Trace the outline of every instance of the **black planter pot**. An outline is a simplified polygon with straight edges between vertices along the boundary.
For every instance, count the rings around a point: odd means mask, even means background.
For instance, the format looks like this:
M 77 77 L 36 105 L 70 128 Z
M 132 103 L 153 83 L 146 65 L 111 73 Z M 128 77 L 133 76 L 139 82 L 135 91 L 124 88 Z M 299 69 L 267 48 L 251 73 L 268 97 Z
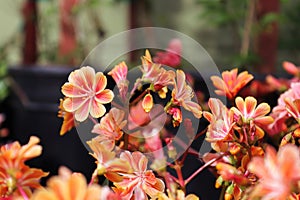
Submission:
M 66 82 L 69 74 L 74 68 L 52 67 L 34 67 L 10 68 L 9 73 L 12 79 L 15 92 L 9 97 L 9 102 L 12 109 L 11 126 L 12 138 L 19 141 L 23 144 L 28 142 L 30 136 L 34 135 L 39 137 L 41 141 L 40 143 L 43 147 L 43 152 L 41 156 L 30 161 L 30 166 L 41 168 L 45 171 L 50 172 L 51 175 L 57 174 L 58 167 L 63 165 L 68 167 L 74 171 L 81 172 L 86 175 L 88 179 L 90 178 L 95 166 L 93 158 L 89 155 L 87 150 L 82 143 L 75 129 L 63 136 L 59 136 L 60 127 L 62 123 L 62 119 L 57 117 L 59 100 L 62 96 L 60 89 L 64 82 Z

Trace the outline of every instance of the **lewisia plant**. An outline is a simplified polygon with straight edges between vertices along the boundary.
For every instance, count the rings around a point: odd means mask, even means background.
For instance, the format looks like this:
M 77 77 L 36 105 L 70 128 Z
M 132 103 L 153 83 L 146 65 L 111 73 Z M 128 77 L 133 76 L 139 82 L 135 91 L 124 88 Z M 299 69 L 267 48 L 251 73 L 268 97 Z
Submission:
M 216 176 L 215 188 L 220 188 L 220 199 L 229 199 L 300 200 L 300 151 L 299 147 L 300 129 L 300 69 L 291 63 L 284 61 L 284 70 L 293 75 L 293 79 L 285 80 L 268 76 L 265 82 L 258 82 L 246 71 L 238 73 L 238 69 L 223 72 L 221 77 L 217 76 L 211 77 L 217 95 L 228 97 L 227 104 L 214 97 L 203 103 L 201 93 L 193 91 L 192 77 L 179 68 L 178 53 L 182 50 L 179 42 L 174 40 L 167 52 L 161 52 L 153 60 L 148 50 L 141 58 L 142 64 L 140 68 L 141 76 L 132 82 L 128 78 L 128 68 L 126 62 L 121 62 L 106 74 L 95 71 L 93 67 L 85 66 L 72 72 L 61 90 L 64 96 L 60 103 L 58 116 L 64 119 L 60 133 L 62 135 L 89 119 L 94 124 L 90 131 L 93 138 L 87 142 L 95 162 L 94 172 L 89 179 L 64 167 L 60 168 L 59 175 L 51 177 L 43 188 L 38 181 L 49 174 L 39 169 L 31 168 L 24 161 L 40 155 L 42 150 L 37 137 L 32 136 L 28 144 L 22 146 L 17 142 L 2 146 L 0 150 L 0 191 L 1 199 L 66 200 L 101 200 L 105 199 L 136 200 L 150 199 L 155 200 L 196 200 L 201 198 L 196 195 L 187 193 L 186 188 L 190 181 L 206 168 L 211 168 Z M 279 94 L 278 103 L 272 106 L 250 93 L 258 88 L 265 88 L 264 93 L 271 92 Z M 206 133 L 206 141 L 210 143 L 212 150 L 203 155 L 190 146 L 191 142 Z M 188 177 L 183 174 L 183 166 L 189 164 L 185 162 L 188 154 L 205 163 Z M 116 87 L 115 93 L 107 82 L 108 75 L 114 80 Z M 201 119 L 208 123 L 200 123 L 201 127 L 199 133 L 193 124 Z M 104 178 L 109 184 L 102 186 L 99 180 Z M 184 136 L 177 137 L 176 133 L 181 128 Z M 165 68 L 166 62 L 174 68 Z

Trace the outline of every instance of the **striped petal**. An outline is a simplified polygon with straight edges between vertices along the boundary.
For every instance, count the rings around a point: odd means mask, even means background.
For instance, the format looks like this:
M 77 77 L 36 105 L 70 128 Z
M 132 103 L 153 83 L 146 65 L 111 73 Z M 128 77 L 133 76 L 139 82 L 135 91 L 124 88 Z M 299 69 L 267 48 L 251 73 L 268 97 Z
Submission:
M 245 106 L 244 115 L 247 116 L 252 116 L 252 114 L 255 110 L 257 104 L 257 100 L 253 97 L 249 96 L 250 97 L 246 97 L 245 102 Z
M 94 68 L 87 66 L 85 67 L 83 67 L 80 69 L 83 75 L 85 84 L 87 88 L 89 88 L 91 90 L 93 88 L 95 80 L 95 72 Z
M 79 109 L 75 111 L 75 119 L 80 122 L 82 122 L 87 119 L 90 111 L 91 105 L 91 101 L 87 101 L 89 102 L 84 103 Z
M 112 101 L 114 97 L 114 93 L 110 90 L 108 89 L 106 89 L 100 92 L 101 93 L 96 94 L 95 99 L 98 102 L 102 104 L 106 104 L 111 102 Z
M 69 82 L 72 84 L 82 88 L 83 90 L 88 91 L 91 89 L 87 87 L 86 81 L 84 75 L 81 70 L 82 69 L 77 69 L 79 70 L 76 70 L 70 73 L 70 74 L 68 78 Z
M 237 97 L 235 100 L 236 106 L 241 113 L 243 113 L 245 109 L 245 105 L 244 101 L 241 97 Z
M 106 88 L 107 84 L 107 79 L 105 75 L 101 72 L 98 72 L 95 77 L 95 85 L 93 87 L 94 91 L 96 91 L 98 93 L 102 91 Z
M 255 111 L 253 118 L 260 116 L 263 116 L 269 113 L 270 111 L 270 106 L 266 103 L 262 103 L 258 105 Z
M 66 98 L 63 103 L 63 108 L 68 112 L 73 112 L 77 110 L 85 104 L 89 99 L 87 98 Z
M 82 97 L 86 96 L 88 92 L 84 89 L 83 88 L 68 82 L 63 85 L 61 90 L 63 94 L 67 97 Z
M 92 104 L 90 110 L 90 112 L 91 116 L 95 118 L 99 118 L 103 116 L 106 112 L 106 108 L 100 103 L 94 100 L 93 99 Z

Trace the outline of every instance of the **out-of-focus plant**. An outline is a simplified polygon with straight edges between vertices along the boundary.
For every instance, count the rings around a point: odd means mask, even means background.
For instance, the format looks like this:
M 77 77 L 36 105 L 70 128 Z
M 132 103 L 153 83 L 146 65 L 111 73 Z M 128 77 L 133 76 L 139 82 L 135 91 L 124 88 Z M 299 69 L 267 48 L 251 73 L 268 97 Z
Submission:
M 258 35 L 261 31 L 274 22 L 280 22 L 283 16 L 279 13 L 275 13 L 271 12 L 265 15 L 259 20 L 255 16 L 257 4 L 257 0 L 238 1 L 240 0 L 222 0 L 210 1 L 196 0 L 203 8 L 200 16 L 204 19 L 208 19 L 209 25 L 213 25 L 222 28 L 226 27 L 230 29 L 230 34 L 235 42 L 233 51 L 232 56 L 232 61 L 235 65 L 240 66 L 247 66 L 259 63 L 259 58 L 254 52 L 253 47 L 254 41 L 254 37 Z

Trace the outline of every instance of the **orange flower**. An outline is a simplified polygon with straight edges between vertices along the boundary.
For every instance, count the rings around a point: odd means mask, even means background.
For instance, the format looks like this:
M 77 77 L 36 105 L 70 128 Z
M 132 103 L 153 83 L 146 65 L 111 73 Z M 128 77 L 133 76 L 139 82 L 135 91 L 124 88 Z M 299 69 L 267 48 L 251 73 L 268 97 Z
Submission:
M 241 171 L 236 168 L 233 166 L 232 165 L 220 162 L 218 164 L 217 162 L 216 168 L 218 171 L 223 180 L 229 181 L 233 181 L 235 183 L 239 185 L 247 185 L 249 181 L 248 180 Z
M 102 175 L 106 173 L 123 172 L 131 172 L 131 170 L 129 164 L 125 161 L 118 158 L 116 158 L 116 153 L 106 148 L 107 147 L 102 145 L 96 140 L 98 139 L 93 139 L 87 142 L 87 143 L 93 152 L 91 155 L 96 159 L 97 168 L 96 169 L 93 175 L 94 177 L 98 175 Z
M 211 79 L 212 80 L 214 85 L 217 89 L 216 91 L 215 89 L 216 94 L 224 96 L 226 96 L 230 99 L 233 99 L 242 88 L 249 82 L 253 79 L 253 76 L 246 71 L 243 72 L 238 75 L 238 69 L 236 68 L 230 71 L 224 71 L 222 74 L 222 78 L 221 78 L 217 76 L 212 76 Z
M 153 63 L 151 57 L 151 56 L 148 50 L 147 50 L 145 54 L 146 55 L 142 57 L 142 65 L 141 70 L 143 74 L 143 75 L 142 79 L 147 82 L 151 82 L 151 83 L 155 82 L 159 76 L 161 72 L 162 68 L 161 69 L 161 64 Z
M 93 184 L 88 186 L 86 180 L 82 174 L 78 173 L 72 173 L 65 168 L 60 168 L 59 176 L 52 177 L 47 184 L 48 187 L 36 191 L 31 199 L 32 200 L 97 200 L 108 199 L 108 198 L 112 192 L 106 187 L 102 187 L 102 188 L 98 185 Z
M 105 145 L 108 149 L 112 149 L 115 145 L 115 141 L 120 139 L 123 135 L 123 130 L 122 130 L 127 123 L 127 120 L 124 120 L 125 114 L 125 112 L 119 109 L 115 108 L 111 108 L 111 110 L 105 116 L 101 118 L 100 123 L 95 125 L 92 131 L 92 133 L 96 133 L 100 135 L 98 137 L 97 135 L 97 140 L 101 143 Z
M 146 157 L 140 152 L 135 152 L 131 153 L 126 151 L 120 154 L 120 158 L 125 161 L 129 162 L 131 167 L 132 167 L 133 173 L 119 173 L 122 177 L 122 181 L 118 182 L 114 182 L 114 184 L 117 188 L 122 190 L 121 195 L 124 199 L 130 199 L 134 196 L 134 200 L 142 200 L 147 199 L 147 194 L 151 197 L 155 196 L 159 193 L 164 191 L 164 185 L 163 181 L 155 177 L 154 173 L 150 170 L 147 170 L 147 165 L 148 161 Z
M 182 106 L 187 110 L 193 113 L 196 118 L 201 118 L 202 114 L 202 110 L 199 104 L 190 100 L 194 97 L 194 93 L 192 89 L 186 82 L 186 78 L 185 73 L 181 70 L 177 70 L 176 73 L 176 77 L 177 77 L 176 81 L 174 85 L 174 88 L 172 92 L 172 102 L 177 106 Z
M 63 118 L 63 123 L 61 127 L 60 134 L 60 135 L 64 135 L 65 133 L 69 131 L 74 127 L 75 127 L 75 124 L 74 117 L 73 113 L 67 112 L 63 107 L 63 101 L 64 100 L 60 99 L 60 103 L 59 107 L 58 116 L 59 117 Z
M 108 74 L 108 75 L 112 76 L 112 77 L 116 83 L 119 90 L 120 95 L 123 100 L 127 99 L 126 98 L 126 96 L 128 89 L 128 85 L 129 83 L 127 79 L 126 79 L 128 71 L 128 68 L 125 62 L 121 62 L 112 69 Z
M 275 149 L 269 145 L 266 149 L 266 153 L 264 157 L 254 157 L 248 165 L 248 169 L 260 179 L 251 194 L 251 197 L 262 197 L 266 200 L 277 199 L 286 199 L 291 194 L 294 187 L 297 186 L 297 182 L 300 181 L 300 153 L 299 148 L 291 144 L 287 144 L 287 145 L 280 147 L 277 156 Z
M 17 142 L 16 142 L 2 146 L 0 150 L 0 197 L 7 197 L 11 195 L 15 192 L 21 193 L 24 191 L 29 192 L 29 188 L 36 188 L 40 187 L 39 180 L 43 177 L 47 176 L 48 174 L 39 169 L 29 168 L 24 162 L 30 159 L 38 156 L 41 154 L 42 148 L 39 144 L 38 146 L 39 140 L 36 136 L 32 136 L 27 144 L 22 146 Z
M 230 109 L 234 112 L 236 120 L 237 120 L 241 117 L 243 125 L 244 124 L 249 124 L 251 129 L 255 127 L 255 136 L 258 138 L 256 139 L 260 139 L 264 136 L 264 132 L 260 126 L 266 126 L 272 123 L 274 119 L 270 116 L 264 116 L 270 112 L 270 106 L 266 103 L 262 103 L 257 106 L 257 100 L 253 97 L 250 96 L 245 98 L 245 102 L 241 97 L 237 97 L 235 100 L 237 108 L 233 107 Z
M 63 105 L 64 109 L 68 112 L 75 112 L 75 119 L 81 122 L 87 119 L 90 112 L 92 117 L 98 118 L 103 116 L 106 111 L 105 107 L 103 105 L 111 102 L 114 96 L 113 92 L 110 90 L 105 88 L 107 84 L 107 80 L 103 73 L 99 72 L 95 74 L 95 70 L 92 68 L 87 66 L 74 71 L 70 74 L 68 79 L 69 81 L 62 86 L 62 92 L 67 98 L 64 100 Z

